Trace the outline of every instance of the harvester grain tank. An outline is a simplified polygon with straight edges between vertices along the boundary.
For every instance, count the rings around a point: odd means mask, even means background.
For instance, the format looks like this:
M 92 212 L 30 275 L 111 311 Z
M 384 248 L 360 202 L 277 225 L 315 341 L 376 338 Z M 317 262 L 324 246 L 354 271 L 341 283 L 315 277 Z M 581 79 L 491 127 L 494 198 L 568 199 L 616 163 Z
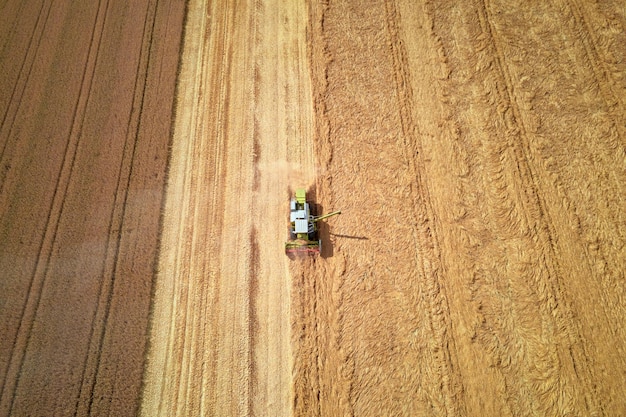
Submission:
M 341 211 L 336 211 L 325 215 L 315 216 L 311 213 L 310 205 L 306 200 L 306 191 L 303 189 L 296 189 L 295 197 L 290 200 L 290 240 L 285 243 L 285 250 L 286 254 L 303 253 L 315 254 L 321 252 L 321 240 L 318 235 L 318 222 L 335 215 L 341 214 Z

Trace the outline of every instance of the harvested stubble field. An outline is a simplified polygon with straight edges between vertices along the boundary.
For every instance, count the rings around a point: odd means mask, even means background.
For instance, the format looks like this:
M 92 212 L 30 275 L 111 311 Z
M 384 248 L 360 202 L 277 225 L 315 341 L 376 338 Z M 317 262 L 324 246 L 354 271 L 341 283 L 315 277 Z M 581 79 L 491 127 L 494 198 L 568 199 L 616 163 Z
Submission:
M 181 50 L 182 4 L 147 1 L 133 6 L 112 1 L 57 9 L 46 2 L 0 2 L 2 86 L 0 192 L 0 368 L 2 384 L 0 415 L 64 415 L 371 416 L 626 416 L 626 8 L 619 2 L 567 0 L 548 3 L 484 0 L 188 1 Z M 320 209 L 344 211 L 322 227 L 323 256 L 290 261 L 283 253 L 290 190 L 304 186 Z

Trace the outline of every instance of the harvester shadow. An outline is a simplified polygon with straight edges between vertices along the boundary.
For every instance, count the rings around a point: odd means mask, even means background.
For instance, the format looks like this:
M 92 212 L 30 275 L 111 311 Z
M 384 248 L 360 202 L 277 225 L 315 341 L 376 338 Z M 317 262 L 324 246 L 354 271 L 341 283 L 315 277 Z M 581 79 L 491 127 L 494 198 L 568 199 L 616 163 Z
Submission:
M 334 246 L 331 241 L 330 236 L 329 225 L 325 222 L 320 222 L 318 228 L 319 237 L 321 241 L 321 247 L 320 254 L 321 258 L 325 259 L 333 257 L 334 253 Z M 322 210 L 318 212 L 323 213 Z
M 359 240 L 369 240 L 369 237 L 361 236 L 357 236 L 341 234 L 334 233 L 327 231 L 324 233 L 320 228 L 320 236 L 322 236 L 322 243 L 323 241 L 322 250 L 319 255 L 325 259 L 333 256 L 334 250 L 333 252 L 334 246 L 331 242 L 334 241 L 334 238 L 341 238 Z M 328 226 L 325 227 L 328 228 Z
M 329 235 L 335 237 L 351 239 L 362 240 L 369 240 L 369 237 L 363 236 L 358 236 L 339 234 L 333 233 L 329 233 Z

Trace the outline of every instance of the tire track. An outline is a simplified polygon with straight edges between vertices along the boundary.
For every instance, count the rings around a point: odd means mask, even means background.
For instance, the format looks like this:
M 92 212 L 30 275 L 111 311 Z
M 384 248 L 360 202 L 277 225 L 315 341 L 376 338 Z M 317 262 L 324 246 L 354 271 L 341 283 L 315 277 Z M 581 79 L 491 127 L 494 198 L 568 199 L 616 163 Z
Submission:
M 514 89 L 511 74 L 502 66 L 510 101 L 513 105 L 514 115 L 521 132 L 524 158 L 528 171 L 533 172 L 534 192 L 540 205 L 542 216 L 545 220 L 548 246 L 553 264 L 550 268 L 555 278 L 553 289 L 557 302 L 565 306 L 564 312 L 570 326 L 572 344 L 570 352 L 578 377 L 584 375 L 583 379 L 587 384 L 585 396 L 586 403 L 591 409 L 607 410 L 607 404 L 602 401 L 597 389 L 598 379 L 590 352 L 592 348 L 583 335 L 582 323 L 574 318 L 572 295 L 566 292 L 567 285 L 563 266 L 560 261 L 564 247 L 563 238 L 558 232 L 551 214 L 548 199 L 544 197 L 549 195 L 550 190 L 537 179 L 546 176 L 531 165 L 531 159 L 539 159 L 533 152 L 530 142 L 531 138 L 524 123 L 518 98 L 512 93 Z M 581 23 L 582 16 L 573 11 L 576 28 L 574 32 L 583 45 L 586 56 L 584 61 L 591 70 L 612 116 L 612 124 L 621 118 L 611 112 L 613 99 L 607 96 L 607 85 L 612 83 L 600 75 L 597 62 L 601 60 L 598 52 L 589 46 L 581 31 L 587 26 Z M 615 296 L 615 291 L 620 292 L 619 285 L 606 285 L 606 280 L 600 276 L 596 277 L 603 285 L 603 298 L 606 302 L 617 298 L 616 302 L 607 302 L 616 310 L 621 304 L 619 295 Z M 619 318 L 624 314 L 605 314 L 607 321 L 612 323 L 612 333 L 624 341 L 623 330 Z M 615 178 L 613 190 L 623 190 L 623 183 L 614 169 L 608 173 Z M 489 1 L 485 1 L 488 20 L 491 24 L 491 31 L 495 30 L 493 26 L 494 17 L 489 14 Z M 591 270 L 590 259 L 587 255 L 585 268 L 591 276 L 595 273 Z M 614 347 L 620 353 L 620 357 L 624 357 L 623 343 L 617 343 Z M 616 209 L 609 218 L 616 219 L 623 218 Z M 504 59 L 503 49 L 496 44 L 496 48 L 500 57 Z M 609 167 L 613 165 L 613 160 L 603 162 L 600 166 Z M 599 145 L 588 151 L 592 155 L 604 144 Z M 612 260 L 611 264 L 620 265 L 620 261 Z M 603 255 L 604 259 L 611 259 L 610 255 Z M 619 191 L 618 195 L 624 195 L 624 191 Z M 594 36 L 589 32 L 589 37 Z M 614 279 L 619 282 L 620 278 Z
M 250 239 L 252 243 L 250 260 L 248 294 L 248 323 L 249 347 L 247 360 L 249 369 L 248 385 L 247 388 L 249 394 L 246 415 L 252 417 L 257 416 L 256 409 L 258 407 L 255 400 L 259 394 L 260 388 L 260 383 L 258 375 L 259 371 L 258 366 L 255 362 L 254 354 L 257 347 L 256 335 L 258 331 L 259 323 L 258 311 L 259 285 L 258 279 L 259 273 L 258 269 L 260 261 L 259 257 L 260 255 L 257 227 L 253 227 L 250 233 Z
M 535 326 L 560 329 L 570 311 L 561 312 L 558 291 L 549 289 L 555 273 L 549 257 L 540 256 L 551 244 L 549 239 L 537 244 L 536 235 L 542 236 L 546 229 L 531 219 L 542 219 L 536 200 L 538 192 L 528 185 L 520 186 L 520 182 L 532 180 L 515 138 L 523 134 L 523 127 L 516 126 L 520 117 L 512 110 L 511 84 L 506 82 L 501 54 L 496 50 L 497 40 L 488 25 L 492 22 L 484 5 L 473 4 L 471 8 L 460 10 L 453 1 L 446 6 L 434 11 L 435 32 L 444 37 L 443 61 L 452 65 L 452 69 L 443 71 L 450 78 L 442 92 L 450 97 L 445 100 L 455 111 L 451 129 L 455 139 L 451 147 L 463 163 L 459 165 L 457 184 L 460 205 L 447 214 L 456 224 L 461 251 L 466 250 L 468 258 L 459 260 L 459 265 L 470 266 L 465 285 L 469 289 L 474 310 L 468 318 L 462 317 L 474 331 L 470 342 L 479 342 L 491 356 L 490 361 L 495 370 L 491 389 L 497 390 L 500 375 L 504 376 L 503 387 L 507 389 L 508 413 L 540 407 L 554 407 L 548 401 L 540 401 L 530 404 L 519 393 L 541 379 L 542 390 L 555 392 L 564 389 L 554 371 L 560 362 L 554 359 L 562 345 L 560 337 L 550 334 L 536 341 L 531 335 Z M 462 340 L 462 332 L 459 343 L 463 351 L 469 350 Z M 456 19 L 464 24 L 452 25 L 448 19 Z M 472 370 L 463 365 L 465 376 Z M 458 296 L 454 308 L 460 308 Z M 537 255 L 534 268 L 530 266 Z M 481 182 L 483 191 L 476 188 Z
M 46 10 L 46 1 L 42 2 L 38 9 L 37 16 L 34 20 L 34 25 L 26 42 L 26 46 L 20 62 L 18 66 L 16 82 L 6 83 L 12 85 L 11 93 L 7 98 L 6 106 L 3 113 L 0 133 L 4 132 L 5 129 L 11 130 L 15 117 L 14 113 L 10 124 L 7 125 L 8 114 L 12 107 L 16 109 L 15 114 L 20 106 L 22 93 L 31 73 L 33 63 L 37 54 L 49 15 L 52 0 L 50 0 Z M 25 2 L 15 2 L 19 4 L 18 8 L 13 16 L 8 13 L 11 9 L 2 14 L 1 20 L 4 24 L 0 25 L 5 32 L 1 39 L 3 39 L 0 49 L 0 56 L 4 62 L 7 58 L 5 55 L 14 51 L 10 48 L 12 42 L 19 42 L 19 37 L 16 33 L 20 23 L 23 23 L 21 17 L 28 14 L 23 12 L 25 6 Z M 5 142 L 10 135 L 6 135 L 0 134 L 0 140 L 4 144 L 3 149 L 6 144 Z M 21 90 L 20 99 L 15 100 L 16 95 L 18 90 Z M 0 151 L 0 159 L 2 158 L 4 151 Z M 10 20 L 13 24 L 7 24 Z M 27 12 L 32 12 L 29 8 Z M 6 30 L 9 26 L 11 30 Z M 22 88 L 18 88 L 21 84 Z
M 574 319 L 571 299 L 565 291 L 563 269 L 558 260 L 558 236 L 544 196 L 546 191 L 542 185 L 537 171 L 531 162 L 532 152 L 529 142 L 529 136 L 515 94 L 511 76 L 505 63 L 505 58 L 493 25 L 494 19 L 490 12 L 491 8 L 490 1 L 486 0 L 477 8 L 482 29 L 487 36 L 487 41 L 493 45 L 496 77 L 502 78 L 504 109 L 510 109 L 512 113 L 506 120 L 507 126 L 515 137 L 519 137 L 521 146 L 516 146 L 515 142 L 510 141 L 507 147 L 513 151 L 517 162 L 519 180 L 525 184 L 524 188 L 531 191 L 521 200 L 523 209 L 521 213 L 528 213 L 524 218 L 522 224 L 530 226 L 539 239 L 540 253 L 548 254 L 544 260 L 547 274 L 545 283 L 541 281 L 536 282 L 537 288 L 547 288 L 547 305 L 556 315 L 555 320 L 569 333 L 570 343 L 570 352 L 576 352 L 576 355 L 571 357 L 578 375 L 583 374 L 585 379 L 591 382 L 584 394 L 586 404 L 592 409 L 598 409 L 597 394 L 592 388 L 597 380 L 593 371 L 578 321 Z M 539 210 L 533 216 L 534 206 Z
M 445 411 L 442 415 L 463 416 L 467 413 L 462 396 L 463 388 L 457 364 L 456 351 L 454 339 L 450 337 L 451 331 L 451 321 L 445 286 L 439 271 L 442 271 L 440 245 L 438 238 L 441 232 L 437 230 L 429 188 L 421 173 L 426 173 L 421 143 L 416 134 L 418 129 L 410 111 L 415 105 L 412 94 L 407 53 L 399 34 L 399 27 L 402 23 L 394 0 L 385 0 L 387 27 L 391 39 L 390 46 L 392 50 L 398 105 L 402 126 L 402 135 L 404 142 L 404 159 L 413 180 L 410 187 L 410 199 L 413 203 L 412 211 L 419 227 L 413 229 L 413 243 L 419 256 L 417 261 L 426 280 L 432 329 L 438 345 L 442 347 L 443 354 L 436 358 L 438 362 L 437 370 L 442 381 L 443 401 L 442 407 Z M 419 247 L 427 247 L 429 253 L 420 251 Z
M 34 321 L 40 303 L 42 291 L 44 287 L 56 234 L 59 226 L 59 220 L 63 211 L 65 197 L 72 173 L 80 135 L 80 130 L 83 123 L 98 55 L 104 21 L 101 1 L 100 0 L 91 36 L 88 57 L 83 74 L 79 96 L 75 108 L 68 142 L 65 149 L 62 167 L 57 180 L 54 194 L 47 217 L 44 235 L 39 250 L 35 270 L 32 276 L 27 298 L 21 315 L 20 324 L 11 354 L 6 379 L 10 382 L 4 386 L 0 400 L 1 410 L 12 412 L 25 355 L 29 345 Z
M 547 207 L 559 223 L 554 256 L 567 272 L 560 275 L 569 277 L 560 282 L 561 288 L 568 288 L 568 299 L 578 317 L 578 345 L 584 347 L 584 357 L 576 350 L 577 360 L 587 362 L 596 375 L 603 375 L 603 380 L 615 379 L 610 385 L 592 381 L 597 406 L 604 410 L 614 409 L 620 401 L 612 394 L 622 379 L 617 369 L 624 369 L 624 329 L 622 325 L 624 290 L 620 284 L 623 280 L 623 254 L 624 235 L 620 227 L 625 217 L 621 202 L 624 193 L 619 140 L 613 127 L 615 118 L 607 116 L 606 97 L 601 91 L 591 57 L 581 41 L 578 45 L 573 42 L 582 35 L 579 26 L 570 26 L 571 33 L 554 30 L 554 35 L 548 32 L 545 41 L 556 39 L 557 47 L 549 42 L 539 50 L 543 60 L 553 60 L 556 64 L 549 70 L 562 76 L 548 75 L 544 79 L 557 83 L 555 87 L 568 92 L 557 102 L 559 115 L 556 121 L 548 119 L 529 138 L 530 151 L 534 151 L 542 177 L 551 179 L 544 183 Z M 546 108 L 546 99 L 537 97 L 526 110 L 540 112 Z M 566 6 L 552 12 L 561 19 L 573 19 Z M 541 89 L 533 85 L 520 84 L 522 94 Z M 568 149 L 564 151 L 555 146 L 555 139 L 565 138 Z M 562 64 L 555 50 L 560 47 L 568 59 Z M 575 72 L 569 68 L 576 62 L 582 62 Z M 550 190 L 550 182 L 559 198 L 555 198 Z M 523 66 L 518 66 L 517 73 L 524 73 Z M 548 11 L 547 21 L 555 20 Z M 568 118 L 573 114 L 577 115 L 575 121 Z M 570 84 L 575 92 L 566 90 Z M 565 47 L 561 46 L 564 38 L 566 43 Z
M 597 43 L 595 31 L 585 16 L 589 14 L 581 4 L 576 0 L 566 0 L 565 2 L 571 11 L 575 25 L 574 30 L 587 55 L 587 65 L 592 69 L 596 82 L 603 96 L 610 114 L 614 123 L 613 126 L 618 132 L 623 146 L 626 146 L 626 94 L 619 94 L 619 87 L 611 71 L 606 64 L 606 59 Z
M 8 170 L 9 162 L 11 158 L 6 156 L 7 147 L 11 148 L 15 146 L 15 140 L 11 141 L 12 133 L 14 129 L 15 120 L 22 105 L 24 91 L 31 77 L 32 69 L 37 56 L 50 13 L 51 7 L 53 0 L 51 0 L 46 4 L 44 1 L 39 11 L 33 31 L 27 45 L 25 54 L 19 68 L 17 80 L 13 83 L 13 87 L 0 125 L 0 142 L 1 146 L 0 155 L 0 196 L 5 194 L 6 176 Z
M 521 147 L 517 147 L 512 141 L 509 145 L 514 151 L 518 166 L 520 179 L 530 191 L 528 202 L 539 209 L 535 222 L 530 216 L 525 218 L 524 222 L 532 227 L 536 232 L 540 240 L 540 253 L 547 254 L 544 261 L 547 269 L 548 305 L 556 313 L 556 320 L 562 323 L 559 327 L 564 328 L 570 335 L 570 355 L 578 376 L 584 375 L 584 379 L 592 381 L 583 394 L 587 405 L 592 409 L 598 410 L 597 395 L 593 387 L 598 383 L 593 370 L 589 365 L 590 361 L 578 321 L 574 319 L 571 299 L 565 291 L 563 269 L 559 263 L 557 238 L 558 238 L 554 223 L 550 216 L 544 196 L 546 191 L 539 180 L 539 174 L 530 161 L 532 153 L 529 142 L 529 136 L 521 115 L 521 111 L 516 99 L 510 73 L 506 65 L 503 51 L 493 25 L 494 18 L 490 13 L 491 6 L 489 0 L 483 0 L 481 10 L 481 25 L 494 49 L 495 53 L 496 69 L 497 76 L 501 77 L 504 83 L 504 98 L 507 107 L 512 109 L 512 117 L 507 122 L 511 125 L 521 143 Z M 523 212 L 529 214 L 534 213 L 530 205 L 526 205 Z M 538 280 L 536 288 L 544 288 L 544 284 Z
M 94 393 L 101 370 L 101 362 L 113 296 L 113 291 L 120 266 L 120 249 L 122 238 L 122 231 L 126 217 L 126 209 L 129 204 L 129 192 L 140 133 L 147 83 L 147 73 L 150 66 L 157 9 L 158 5 L 153 1 L 147 3 L 147 7 L 140 53 L 135 78 L 132 111 L 127 127 L 123 153 L 117 175 L 117 185 L 107 235 L 106 253 L 101 274 L 101 282 L 89 338 L 90 342 L 83 365 L 81 384 L 76 400 L 76 415 L 92 415 L 94 407 Z M 106 0 L 104 23 L 110 19 L 110 3 Z M 103 31 L 106 26 L 103 22 Z
M 0 38 L 2 43 L 0 46 L 0 64 L 6 78 L 13 78 L 11 72 L 4 67 L 9 66 L 5 61 L 7 60 L 6 56 L 12 52 L 10 46 L 12 42 L 19 43 L 19 36 L 16 36 L 17 29 L 20 25 L 22 16 L 30 14 L 23 12 L 25 3 L 20 1 L 15 1 L 17 6 L 7 7 L 6 3 L 0 7 Z M 38 27 L 45 25 L 40 25 L 42 11 L 44 7 L 44 3 L 42 3 L 38 10 L 33 26 L 27 41 L 21 61 L 18 67 L 16 80 L 12 82 L 6 82 L 8 90 L 8 85 L 13 85 L 10 95 L 1 97 L 2 103 L 2 123 L 0 123 L 0 142 L 3 150 L 7 139 L 1 134 L 5 127 L 7 115 L 11 106 L 12 100 L 15 95 L 17 83 L 21 76 Z M 0 160 L 1 162 L 4 151 L 0 151 Z M 5 94 L 4 84 L 2 86 Z M 7 100 L 5 104 L 4 100 Z

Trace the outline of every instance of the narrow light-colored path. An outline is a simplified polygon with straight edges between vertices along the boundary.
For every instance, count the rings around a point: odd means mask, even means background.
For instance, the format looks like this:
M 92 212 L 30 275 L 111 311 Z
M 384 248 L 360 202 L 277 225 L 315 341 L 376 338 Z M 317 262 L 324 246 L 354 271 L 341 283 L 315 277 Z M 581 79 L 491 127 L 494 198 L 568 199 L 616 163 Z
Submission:
M 307 8 L 304 1 L 283 3 L 276 1 L 191 1 L 189 6 L 178 89 L 177 113 L 166 195 L 159 269 L 155 288 L 151 332 L 141 414 L 147 416 L 167 415 L 280 416 L 291 415 L 292 400 L 290 330 L 290 282 L 283 245 L 286 234 L 287 205 L 290 187 L 308 186 L 314 182 L 312 104 L 306 45 Z

